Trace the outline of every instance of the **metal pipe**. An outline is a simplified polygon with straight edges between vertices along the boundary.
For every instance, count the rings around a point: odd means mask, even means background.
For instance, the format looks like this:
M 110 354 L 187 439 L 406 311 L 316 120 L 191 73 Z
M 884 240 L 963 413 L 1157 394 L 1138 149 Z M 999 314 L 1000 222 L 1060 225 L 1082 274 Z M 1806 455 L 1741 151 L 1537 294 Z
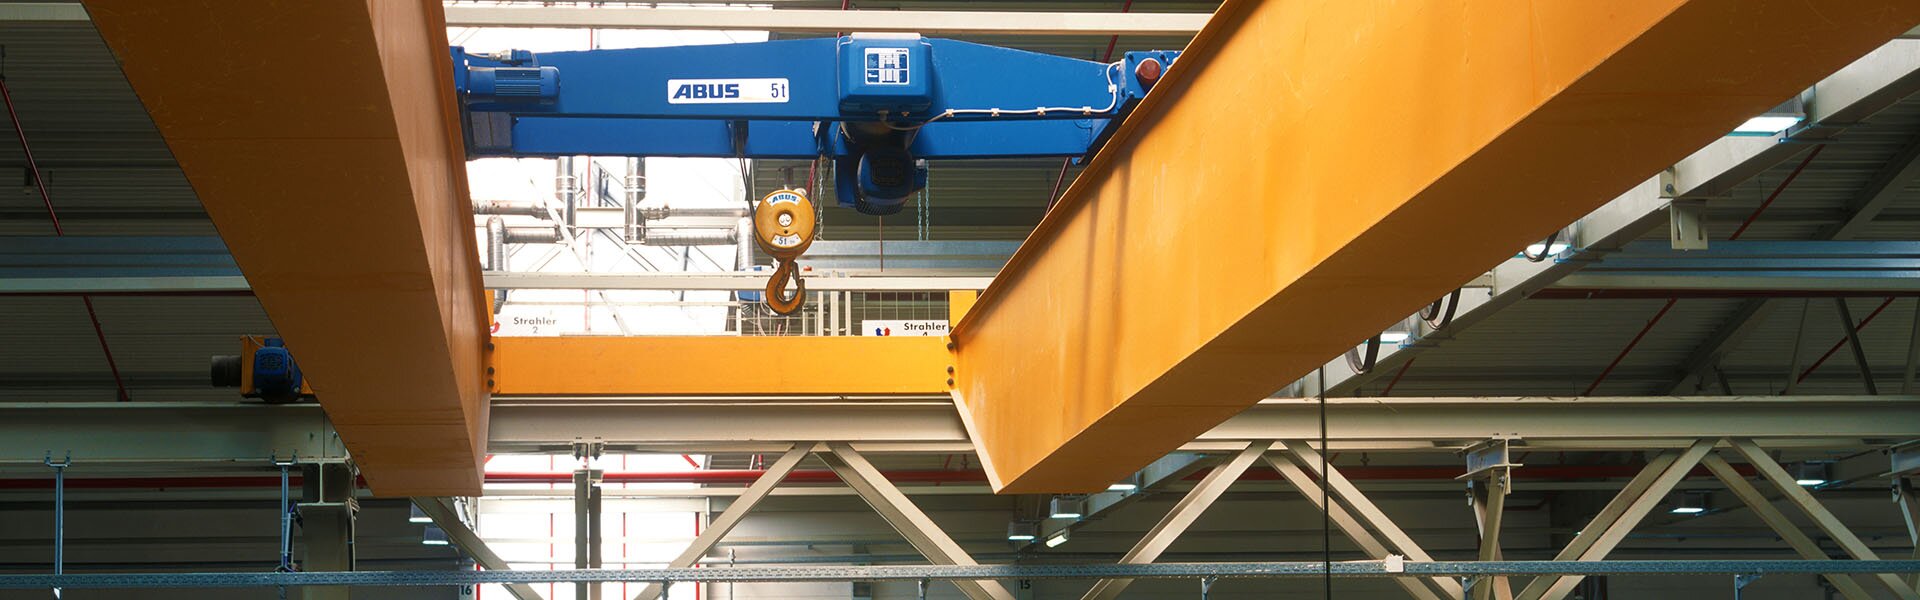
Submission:
M 753 250 L 752 235 L 746 233 L 754 231 L 751 218 L 742 215 L 736 226 L 736 231 L 742 234 L 736 236 L 736 248 L 735 271 L 746 271 L 751 269 L 753 265 Z
M 499 272 L 507 272 L 506 229 L 503 217 L 495 215 L 488 218 L 486 224 L 486 237 L 488 260 L 486 267 L 488 271 Z M 511 290 L 501 289 L 494 292 L 492 311 L 497 314 L 506 304 Z
M 566 227 L 571 228 L 575 226 L 579 191 L 578 180 L 574 173 L 573 157 L 558 157 L 556 161 L 556 190 L 564 205 L 563 214 L 563 221 Z
M 641 221 L 639 214 L 639 205 L 645 198 L 645 163 L 643 158 L 632 157 L 627 160 L 627 174 L 624 181 L 625 195 L 624 211 L 625 239 L 629 242 L 635 242 L 640 239 Z
M 279 484 L 280 488 L 279 505 L 280 520 L 279 535 L 279 561 L 277 570 L 281 572 L 292 572 L 292 544 L 291 540 L 292 518 L 290 491 L 290 468 L 294 463 L 290 461 L 280 461 L 276 459 L 274 463 L 279 469 Z
M 546 207 L 538 204 L 529 204 L 517 203 L 501 200 L 492 200 L 490 201 L 474 201 L 473 210 L 476 215 L 499 216 L 529 216 L 547 220 L 551 216 L 548 212 Z
M 689 218 L 744 218 L 749 216 L 747 210 L 742 208 L 699 207 L 685 208 L 660 207 L 642 209 L 641 214 L 647 220 L 658 220 L 678 217 Z
M 564 240 L 560 226 L 556 224 L 552 227 L 532 227 L 510 228 L 505 229 L 503 239 L 505 243 L 519 244 L 536 243 L 558 243 Z
M 503 218 L 494 215 L 486 220 L 486 238 L 488 262 L 486 270 L 495 272 L 506 271 L 506 253 L 505 246 L 506 229 Z
M 59 463 L 52 460 L 50 451 L 42 462 L 54 470 L 54 546 L 53 573 L 57 576 L 64 573 L 64 471 L 71 463 L 71 453 L 67 454 Z M 62 588 L 53 587 L 53 596 L 57 600 L 62 596 Z
M 643 244 L 651 246 L 718 246 L 735 245 L 741 237 L 735 229 L 723 230 L 658 230 L 649 228 L 645 230 Z

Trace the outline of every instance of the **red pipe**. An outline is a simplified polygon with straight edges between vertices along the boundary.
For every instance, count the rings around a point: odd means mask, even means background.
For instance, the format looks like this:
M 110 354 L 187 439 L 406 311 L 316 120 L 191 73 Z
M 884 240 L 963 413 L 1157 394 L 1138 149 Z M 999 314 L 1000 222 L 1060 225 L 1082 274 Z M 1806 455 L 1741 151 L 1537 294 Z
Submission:
M 1616 356 L 1581 395 L 1591 396 L 1610 374 L 1650 331 L 1670 310 L 1677 302 L 1677 298 L 1669 298 L 1663 306 Z
M 4 103 L 31 173 L 57 237 L 64 237 L 64 231 L 50 198 L 46 183 L 25 133 L 3 73 L 0 73 L 0 98 Z M 124 402 L 131 400 L 103 331 L 90 297 L 82 294 L 82 299 L 90 322 L 116 385 L 119 400 Z
M 1824 149 L 1825 145 L 1817 145 L 1744 221 L 1729 237 L 1729 241 L 1739 239 L 1753 222 L 1772 204 Z M 1681 294 L 1669 293 L 1667 302 L 1661 309 L 1625 347 L 1590 385 L 1581 395 L 1592 395 L 1618 365 L 1644 337 L 1669 311 L 1676 304 Z
M 1796 383 L 1804 382 L 1809 375 L 1849 342 L 1851 336 L 1843 335 L 1841 339 L 1837 342 L 1823 355 L 1797 377 Z M 1896 298 L 1888 297 L 1883 303 L 1852 328 L 1855 334 L 1863 330 L 1876 317 L 1893 303 Z
M 1817 145 L 1777 187 L 1743 222 L 1729 237 L 1729 241 L 1739 239 L 1748 228 L 1780 195 L 1824 149 L 1825 145 Z

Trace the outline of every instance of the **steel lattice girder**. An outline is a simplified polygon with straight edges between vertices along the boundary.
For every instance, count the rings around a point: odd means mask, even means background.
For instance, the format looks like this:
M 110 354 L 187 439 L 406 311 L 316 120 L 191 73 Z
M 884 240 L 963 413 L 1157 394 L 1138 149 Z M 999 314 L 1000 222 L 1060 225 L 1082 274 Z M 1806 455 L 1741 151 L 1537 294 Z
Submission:
M 1022 493 L 1094 490 L 1177 447 L 1535 241 L 1920 22 L 1920 5 L 1889 1 L 1849 4 L 1846 13 L 1795 1 L 1674 0 L 1627 3 L 1530 3 L 1434 2 L 1381 12 L 1359 2 L 1228 2 L 1052 211 L 956 330 L 959 395 L 997 490 Z M 1780 37 L 1778 23 L 1816 24 Z M 1354 36 L 1320 36 L 1313 31 L 1358 31 Z
M 1637 449 L 1683 447 L 1700 436 L 1752 437 L 1771 447 L 1869 447 L 1887 440 L 1905 440 L 1920 435 L 1920 396 L 1707 397 L 1596 397 L 1370 398 L 1328 400 L 1329 440 L 1336 450 L 1428 450 L 1459 447 L 1496 436 L 1519 436 L 1533 449 Z M 938 398 L 914 402 L 882 402 L 857 397 L 851 402 L 826 402 L 804 398 L 768 398 L 744 402 L 694 398 L 662 398 L 639 401 L 577 397 L 496 400 L 490 439 L 495 453 L 563 448 L 575 437 L 597 438 L 614 445 L 633 445 L 661 450 L 728 450 L 781 451 L 790 440 L 847 440 L 866 450 L 965 451 L 972 443 L 952 403 Z M 1182 446 L 1188 451 L 1236 451 L 1252 440 L 1318 439 L 1318 404 L 1306 398 L 1264 401 Z
M 831 566 L 827 567 L 719 567 L 691 569 L 587 569 L 565 570 L 298 572 L 288 573 L 142 573 L 43 575 L 0 575 L 0 589 L 210 588 L 333 585 L 372 586 L 458 586 L 499 583 L 877 581 L 1118 578 L 1151 579 L 1250 578 L 1310 578 L 1314 577 L 1369 578 L 1416 576 L 1541 575 L 1920 573 L 1920 560 L 1830 560 L 1725 560 L 1721 561 L 1586 561 L 1404 562 L 1402 569 L 1390 569 L 1383 561 L 1234 563 L 1172 563 L 1129 565 Z

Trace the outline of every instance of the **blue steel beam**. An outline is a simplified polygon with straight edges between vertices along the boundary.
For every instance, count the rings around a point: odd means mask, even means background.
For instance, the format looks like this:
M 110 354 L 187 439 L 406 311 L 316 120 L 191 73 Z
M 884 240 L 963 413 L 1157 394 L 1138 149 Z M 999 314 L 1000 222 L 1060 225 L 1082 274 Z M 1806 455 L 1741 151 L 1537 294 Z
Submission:
M 504 135 L 485 135 L 503 125 L 495 120 L 469 122 L 474 144 L 473 157 L 500 156 L 543 157 L 582 155 L 613 156 L 663 156 L 717 158 L 810 159 L 818 156 L 843 157 L 851 154 L 843 137 L 834 134 L 824 145 L 815 139 L 815 122 L 767 120 L 750 122 L 745 147 L 736 151 L 728 121 L 648 118 L 582 118 L 521 115 L 506 122 Z M 914 156 L 932 159 L 980 159 L 1079 156 L 1087 152 L 1109 118 L 1006 122 L 937 122 L 921 128 L 910 149 Z
M 812 121 L 881 120 L 880 114 L 845 114 L 841 109 L 837 44 L 849 38 L 772 41 L 755 43 L 544 53 L 537 54 L 538 66 L 558 70 L 560 84 L 552 103 L 505 111 L 521 114 L 550 114 L 574 117 L 671 118 Z M 1036 107 L 1086 107 L 1112 114 L 1116 95 L 1108 84 L 1121 84 L 1119 70 L 1102 63 L 958 41 L 928 38 L 924 40 L 931 52 L 933 104 L 918 115 L 890 116 L 918 121 L 948 109 L 1026 109 Z M 770 102 L 675 103 L 673 93 L 683 82 L 721 80 L 785 80 L 784 98 Z M 456 48 L 456 85 L 464 91 L 469 88 L 461 67 L 499 67 L 508 63 L 462 53 Z M 997 118 L 986 114 L 963 114 L 949 117 L 956 120 L 980 120 Z M 1056 113 L 1025 118 L 1078 118 L 1078 114 Z
M 222 241 L 216 237 L 166 236 L 144 237 L 96 236 L 61 237 L 43 236 L 0 236 L 0 293 L 6 293 L 17 280 L 43 278 L 239 277 L 241 273 Z

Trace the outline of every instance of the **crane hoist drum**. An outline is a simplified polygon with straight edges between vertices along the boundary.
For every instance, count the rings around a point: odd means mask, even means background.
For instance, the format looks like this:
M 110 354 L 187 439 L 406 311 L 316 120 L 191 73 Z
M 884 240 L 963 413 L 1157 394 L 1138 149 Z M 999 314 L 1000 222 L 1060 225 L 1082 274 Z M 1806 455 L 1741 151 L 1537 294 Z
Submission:
M 778 264 L 765 289 L 765 303 L 777 314 L 785 315 L 797 312 L 804 302 L 805 285 L 799 275 L 797 261 L 813 241 L 816 225 L 815 206 L 802 189 L 781 189 L 768 194 L 756 205 L 753 216 L 754 238 L 761 249 L 774 258 Z M 789 279 L 796 290 L 789 296 L 786 290 Z

